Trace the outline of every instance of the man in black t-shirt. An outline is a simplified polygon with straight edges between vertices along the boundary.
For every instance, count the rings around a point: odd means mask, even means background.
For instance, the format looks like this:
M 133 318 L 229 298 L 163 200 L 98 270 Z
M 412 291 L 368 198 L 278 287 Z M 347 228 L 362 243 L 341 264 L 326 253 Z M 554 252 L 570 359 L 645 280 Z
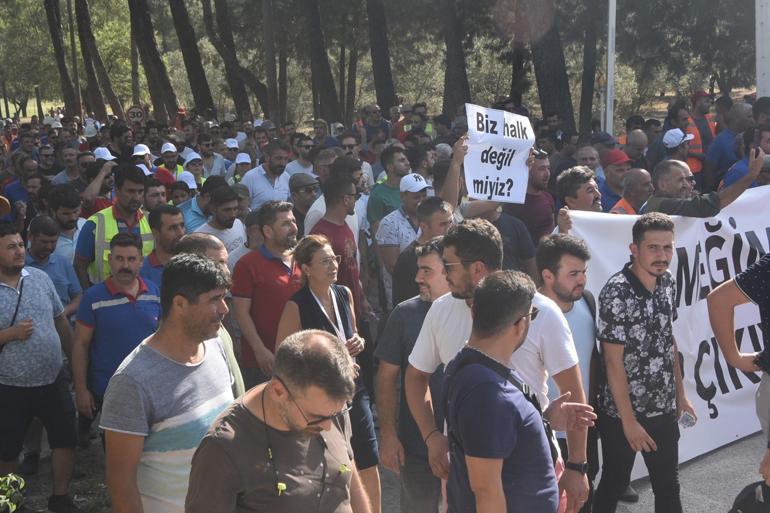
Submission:
M 767 485 L 770 485 L 770 378 L 768 374 L 770 367 L 766 363 L 770 356 L 768 352 L 768 340 L 770 340 L 770 282 L 770 254 L 765 254 L 762 258 L 732 279 L 724 283 L 712 291 L 707 298 L 712 329 L 727 362 L 735 368 L 745 372 L 763 371 L 756 397 L 756 409 L 765 438 L 769 443 L 759 470 Z M 735 338 L 734 313 L 735 307 L 750 301 L 759 307 L 764 348 L 761 353 L 749 352 L 741 352 Z

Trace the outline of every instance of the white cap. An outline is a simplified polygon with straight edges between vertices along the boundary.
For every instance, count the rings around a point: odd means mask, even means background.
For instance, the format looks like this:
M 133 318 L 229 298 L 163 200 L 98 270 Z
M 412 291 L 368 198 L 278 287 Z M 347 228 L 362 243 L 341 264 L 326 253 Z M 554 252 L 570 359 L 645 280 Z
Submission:
M 134 146 L 133 155 L 131 155 L 135 157 L 138 156 L 145 156 L 151 153 L 149 148 L 147 145 L 143 144 L 138 144 Z
M 258 119 L 257 119 L 253 121 L 253 127 L 258 127 L 262 125 L 263 121 L 264 120 Z
M 93 122 L 91 123 L 87 123 L 85 124 L 83 133 L 86 138 L 90 138 L 95 137 L 98 133 L 98 132 L 97 128 Z
M 145 176 L 149 176 L 152 174 L 145 164 L 140 163 L 135 165 L 144 172 Z
M 238 153 L 235 160 L 235 164 L 252 164 L 251 156 L 247 153 Z
M 680 129 L 670 129 L 664 134 L 663 139 L 663 145 L 667 148 L 671 149 L 679 146 L 685 142 L 694 139 L 694 134 L 686 134 Z
M 239 149 L 239 144 L 237 140 L 232 138 L 229 138 L 225 140 L 226 147 L 229 149 Z
M 167 142 L 162 145 L 161 150 L 161 154 L 167 153 L 168 152 L 172 152 L 176 153 L 177 152 L 177 148 L 176 147 L 173 143 Z
M 410 173 L 401 178 L 400 185 L 400 192 L 419 192 L 432 187 L 420 174 L 414 173 Z
M 183 171 L 177 176 L 177 181 L 186 183 L 191 190 L 196 190 L 197 186 L 194 175 L 188 171 Z
M 195 160 L 199 160 L 203 161 L 201 155 L 196 152 L 192 152 L 188 153 L 186 160 L 184 162 L 184 167 L 186 168 L 189 163 Z
M 51 128 L 58 129 L 62 129 L 63 127 L 63 126 L 60 121 L 55 121 L 51 124 Z
M 96 159 L 100 159 L 110 161 L 116 159 L 110 152 L 108 148 L 104 147 L 97 147 L 93 152 Z
M 45 116 L 43 122 L 44 125 L 48 125 L 51 126 L 55 121 L 53 117 L 49 116 Z

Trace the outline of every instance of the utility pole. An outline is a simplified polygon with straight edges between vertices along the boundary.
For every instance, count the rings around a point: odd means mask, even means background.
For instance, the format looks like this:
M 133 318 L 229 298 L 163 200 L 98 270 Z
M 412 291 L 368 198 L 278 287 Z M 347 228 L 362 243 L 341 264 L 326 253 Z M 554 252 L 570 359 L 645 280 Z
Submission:
M 768 30 L 770 30 L 770 0 L 755 0 L 756 40 L 756 73 L 757 97 L 764 96 L 770 96 L 770 37 L 768 37 Z
M 607 56 L 607 77 L 605 123 L 604 131 L 613 136 L 614 124 L 614 109 L 615 87 L 615 51 L 616 29 L 616 0 L 609 0 L 608 19 L 608 33 Z
M 72 54 L 72 61 L 74 84 L 76 99 L 75 109 L 78 116 L 82 120 L 83 116 L 80 85 L 78 77 L 77 54 L 77 48 L 75 42 L 75 26 L 73 20 L 72 0 L 67 0 L 68 19 L 70 31 L 70 42 Z

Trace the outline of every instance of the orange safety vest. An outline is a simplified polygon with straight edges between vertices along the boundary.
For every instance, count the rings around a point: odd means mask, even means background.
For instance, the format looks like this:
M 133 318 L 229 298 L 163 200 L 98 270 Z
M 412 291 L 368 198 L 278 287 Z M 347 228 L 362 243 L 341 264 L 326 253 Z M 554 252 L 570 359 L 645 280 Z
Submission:
M 613 214 L 636 215 L 637 213 L 631 204 L 626 201 L 626 199 L 621 197 L 621 199 L 611 208 L 610 213 Z
M 701 135 L 699 130 L 692 117 L 689 116 L 686 132 L 693 135 L 694 137 L 689 144 L 690 151 L 698 153 L 704 153 Z M 699 159 L 691 157 L 687 159 L 687 163 L 693 174 L 701 172 L 704 164 Z M 706 119 L 707 119 L 709 128 L 712 134 L 712 138 L 716 136 L 716 126 L 711 116 L 707 114 Z

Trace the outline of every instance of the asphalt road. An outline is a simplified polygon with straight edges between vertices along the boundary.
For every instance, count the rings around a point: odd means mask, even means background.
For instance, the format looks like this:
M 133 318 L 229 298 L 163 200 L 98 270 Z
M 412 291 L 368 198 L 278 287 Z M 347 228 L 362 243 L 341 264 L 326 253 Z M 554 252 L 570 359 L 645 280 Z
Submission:
M 758 467 L 764 452 L 765 444 L 758 433 L 685 463 L 680 466 L 680 478 L 684 511 L 688 513 L 727 513 L 732 506 L 733 500 L 743 487 L 759 480 Z M 397 477 L 387 470 L 381 467 L 383 513 L 416 513 L 414 512 L 401 512 L 399 505 L 399 491 Z M 632 483 L 641 496 L 637 504 L 620 503 L 616 513 L 649 513 L 654 511 L 654 498 L 648 478 L 644 478 Z

